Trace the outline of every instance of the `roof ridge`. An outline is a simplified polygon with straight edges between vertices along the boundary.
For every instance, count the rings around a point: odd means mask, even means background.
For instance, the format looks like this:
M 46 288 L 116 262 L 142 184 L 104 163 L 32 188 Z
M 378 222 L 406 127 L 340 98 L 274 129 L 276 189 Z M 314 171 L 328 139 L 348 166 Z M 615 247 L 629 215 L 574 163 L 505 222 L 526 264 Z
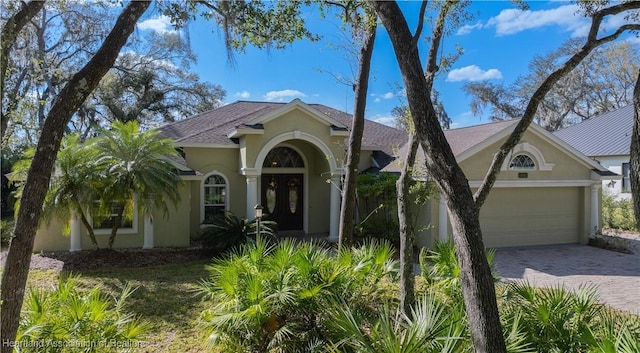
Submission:
M 223 125 L 216 125 L 211 127 L 200 130 L 188 135 L 186 135 L 175 141 L 177 141 L 183 140 L 200 134 L 201 134 L 206 131 L 211 131 L 217 129 L 218 129 Z M 247 116 L 247 115 L 255 113 L 267 108 L 267 107 L 263 106 L 258 109 L 254 110 L 247 114 L 245 114 L 234 119 L 232 119 L 226 122 L 226 124 L 235 122 L 236 121 L 240 120 Z M 239 101 L 232 103 L 219 108 L 210 110 L 206 112 L 205 113 L 213 111 L 219 109 L 229 106 L 233 104 L 239 103 L 242 101 Z
M 466 129 L 472 128 L 476 128 L 489 125 L 494 125 L 504 123 L 513 123 L 513 122 L 521 120 L 521 118 L 516 118 L 518 119 L 507 119 L 499 121 L 492 121 L 484 123 L 479 124 L 460 127 L 448 129 L 443 131 L 450 131 Z

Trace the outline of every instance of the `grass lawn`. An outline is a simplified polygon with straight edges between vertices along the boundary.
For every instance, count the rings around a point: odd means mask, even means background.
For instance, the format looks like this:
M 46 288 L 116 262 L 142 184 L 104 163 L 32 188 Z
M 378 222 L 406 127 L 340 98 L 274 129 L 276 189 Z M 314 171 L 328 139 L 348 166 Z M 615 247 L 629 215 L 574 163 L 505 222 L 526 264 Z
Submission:
M 128 282 L 137 289 L 127 301 L 125 306 L 127 311 L 140 316 L 151 323 L 151 329 L 143 348 L 135 352 L 204 352 L 206 339 L 197 326 L 200 313 L 204 309 L 204 305 L 194 291 L 198 282 L 208 274 L 204 268 L 210 261 L 200 260 L 192 262 L 151 267 L 85 271 L 79 273 L 81 286 L 86 288 L 101 287 L 104 293 L 108 295 L 119 295 L 124 285 Z M 49 287 L 57 282 L 59 272 L 51 270 L 30 270 L 28 285 L 38 287 Z

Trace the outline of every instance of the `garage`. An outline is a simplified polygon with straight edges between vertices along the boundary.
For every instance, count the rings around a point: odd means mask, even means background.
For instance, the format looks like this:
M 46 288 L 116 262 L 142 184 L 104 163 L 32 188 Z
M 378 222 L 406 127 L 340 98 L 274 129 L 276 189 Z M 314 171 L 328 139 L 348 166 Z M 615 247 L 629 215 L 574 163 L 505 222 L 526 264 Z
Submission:
M 482 208 L 480 217 L 485 247 L 506 247 L 578 243 L 582 219 L 583 209 L 583 187 L 527 187 L 516 188 L 494 188 Z

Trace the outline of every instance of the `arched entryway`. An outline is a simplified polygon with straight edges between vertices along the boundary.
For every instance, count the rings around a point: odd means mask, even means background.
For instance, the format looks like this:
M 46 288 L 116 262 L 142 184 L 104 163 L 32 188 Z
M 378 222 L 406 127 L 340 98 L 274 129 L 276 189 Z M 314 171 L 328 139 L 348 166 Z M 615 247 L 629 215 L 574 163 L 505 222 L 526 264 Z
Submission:
M 281 231 L 304 231 L 305 223 L 307 199 L 307 166 L 306 159 L 300 150 L 291 145 L 282 144 L 273 148 L 264 159 L 261 178 L 261 204 L 267 219 L 277 222 Z
M 253 205 L 260 203 L 267 213 L 268 208 L 266 192 L 272 177 L 282 192 L 280 200 L 276 202 L 284 207 L 294 206 L 290 203 L 290 192 L 295 187 L 296 195 L 291 198 L 296 201 L 296 214 L 301 205 L 302 229 L 305 233 L 316 233 L 329 232 L 329 241 L 336 241 L 338 234 L 340 199 L 339 185 L 343 170 L 338 167 L 336 156 L 324 141 L 313 135 L 300 131 L 290 131 L 274 137 L 264 144 L 256 155 L 254 167 L 243 167 L 243 173 L 247 179 L 247 215 L 251 216 L 254 212 Z M 296 159 L 298 155 L 303 162 L 275 160 L 266 157 L 270 155 Z M 293 223 L 284 227 L 296 230 L 300 229 L 298 223 Z M 286 168 L 272 165 L 274 161 L 278 163 L 288 163 Z M 280 147 L 286 147 L 290 149 L 283 149 L 278 153 L 272 152 Z

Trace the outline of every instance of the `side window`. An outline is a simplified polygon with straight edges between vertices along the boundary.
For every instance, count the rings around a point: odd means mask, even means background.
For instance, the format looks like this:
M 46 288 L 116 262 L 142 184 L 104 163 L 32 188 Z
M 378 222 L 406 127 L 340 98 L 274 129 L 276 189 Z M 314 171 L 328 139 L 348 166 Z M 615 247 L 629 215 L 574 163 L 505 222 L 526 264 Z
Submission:
M 203 194 L 202 221 L 212 220 L 216 216 L 222 214 L 227 210 L 228 190 L 228 186 L 225 177 L 218 173 L 212 174 L 205 178 L 203 185 Z
M 119 227 L 119 233 L 135 232 L 137 229 L 137 203 L 134 199 L 126 201 L 125 203 L 118 202 L 114 202 L 103 204 L 96 202 L 91 210 L 91 220 L 94 230 L 99 234 L 107 232 L 111 230 L 118 215 L 122 212 L 122 218 Z
M 535 163 L 532 158 L 524 154 L 521 154 L 516 156 L 510 161 L 509 168 L 511 170 L 535 170 L 536 166 Z
M 622 163 L 622 192 L 625 193 L 630 193 L 631 191 L 630 178 L 630 163 Z

